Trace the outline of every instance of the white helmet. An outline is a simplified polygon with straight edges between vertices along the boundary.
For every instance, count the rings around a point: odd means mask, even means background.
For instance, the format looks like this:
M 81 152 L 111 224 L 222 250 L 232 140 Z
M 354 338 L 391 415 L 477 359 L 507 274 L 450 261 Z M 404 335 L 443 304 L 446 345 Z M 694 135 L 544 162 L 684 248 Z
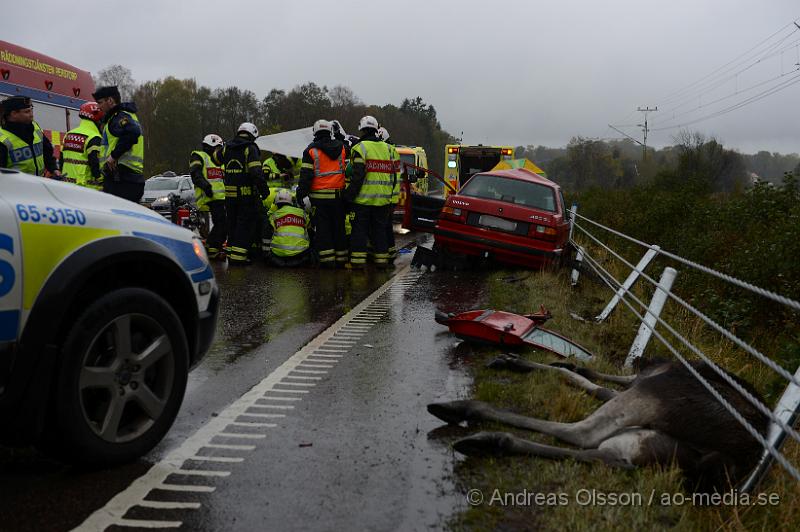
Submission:
M 223 145 L 223 139 L 219 135 L 213 134 L 207 134 L 203 139 L 202 143 L 211 147 L 215 147 Z
M 368 115 L 361 118 L 359 124 L 359 130 L 363 130 L 369 128 L 377 130 L 379 127 L 378 121 L 372 116 Z
M 248 122 L 243 122 L 238 128 L 237 132 L 246 132 L 253 136 L 254 138 L 258 137 L 258 130 L 256 126 L 252 123 Z
M 347 135 L 341 124 L 338 120 L 332 120 L 331 123 L 333 132 L 335 133 L 337 132 L 343 136 L 346 137 Z
M 291 204 L 293 201 L 291 191 L 287 189 L 279 189 L 276 194 L 275 201 L 276 205 L 278 203 L 286 203 Z
M 385 127 L 380 127 L 377 132 L 377 134 L 378 138 L 385 142 L 386 141 L 390 138 L 390 135 L 388 131 Z
M 326 131 L 329 135 L 332 134 L 332 124 L 330 121 L 323 119 L 318 119 L 313 125 L 312 131 L 314 135 L 315 134 L 320 131 Z

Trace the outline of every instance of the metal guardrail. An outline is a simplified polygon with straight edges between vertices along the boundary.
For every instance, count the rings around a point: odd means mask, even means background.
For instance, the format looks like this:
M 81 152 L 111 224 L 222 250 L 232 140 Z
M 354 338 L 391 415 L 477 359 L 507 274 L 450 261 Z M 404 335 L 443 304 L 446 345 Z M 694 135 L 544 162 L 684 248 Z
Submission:
M 697 309 L 670 290 L 675 270 L 667 267 L 661 279 L 669 282 L 656 281 L 644 271 L 654 257 L 660 255 L 793 309 L 800 310 L 799 302 L 740 280 L 631 237 L 578 214 L 575 204 L 570 211 L 570 242 L 579 252 L 579 260 L 593 270 L 615 293 L 605 310 L 596 319 L 597 323 L 603 321 L 620 301 L 641 321 L 639 332 L 631 347 L 626 365 L 642 354 L 651 336 L 655 336 L 698 380 L 715 398 L 765 449 L 759 464 L 739 489 L 743 492 L 753 491 L 763 479 L 773 462 L 777 461 L 795 480 L 800 481 L 800 472 L 780 451 L 787 437 L 800 443 L 800 434 L 792 427 L 800 414 L 800 368 L 793 374 Z M 660 315 L 664 302 L 670 299 L 697 317 L 723 337 L 752 356 L 789 382 L 774 411 L 770 409 L 746 390 L 696 346 L 665 321 Z M 694 369 L 676 347 L 675 342 L 702 360 L 734 389 L 772 422 L 766 437 L 761 434 Z M 589 225 L 638 245 L 648 250 L 639 264 L 634 265 L 589 231 Z M 618 281 L 591 253 L 592 248 L 603 249 L 630 269 L 631 273 L 625 282 Z M 649 307 L 631 292 L 633 285 L 639 277 L 655 287 L 653 299 Z M 655 328 L 658 324 L 674 338 L 671 342 Z M 573 285 L 578 282 L 578 268 L 572 274 Z M 636 308 L 644 309 L 644 313 L 639 313 Z

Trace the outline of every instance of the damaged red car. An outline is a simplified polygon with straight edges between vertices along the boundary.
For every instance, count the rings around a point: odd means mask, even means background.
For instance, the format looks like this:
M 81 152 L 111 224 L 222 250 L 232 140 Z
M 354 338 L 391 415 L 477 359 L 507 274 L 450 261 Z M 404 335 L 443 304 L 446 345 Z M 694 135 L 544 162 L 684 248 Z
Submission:
M 494 170 L 475 174 L 461 188 L 446 199 L 407 194 L 410 205 L 406 205 L 405 227 L 413 230 L 434 232 L 435 238 L 434 251 L 441 256 L 459 255 L 492 259 L 502 263 L 534 268 L 538 268 L 560 261 L 566 255 L 569 236 L 569 222 L 562 193 L 559 185 L 527 169 Z

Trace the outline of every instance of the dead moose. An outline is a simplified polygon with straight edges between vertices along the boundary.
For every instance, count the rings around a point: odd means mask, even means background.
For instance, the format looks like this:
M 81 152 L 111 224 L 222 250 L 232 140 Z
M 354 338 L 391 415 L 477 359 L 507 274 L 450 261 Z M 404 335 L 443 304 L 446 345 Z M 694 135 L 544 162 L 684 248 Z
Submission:
M 573 459 L 581 461 L 600 461 L 612 467 L 631 468 L 656 464 L 666 466 L 675 463 L 681 468 L 690 490 L 706 492 L 733 489 L 756 464 L 763 450 L 761 446 L 681 363 L 666 361 L 644 362 L 638 374 L 630 376 L 606 375 L 565 363 L 541 364 L 524 360 L 512 355 L 504 355 L 489 363 L 490 367 L 521 372 L 543 370 L 560 372 L 570 384 L 586 391 L 604 403 L 585 419 L 570 423 L 553 422 L 524 416 L 495 408 L 484 402 L 468 400 L 428 404 L 428 412 L 448 423 L 492 421 L 553 436 L 577 449 L 541 444 L 503 432 L 481 432 L 456 441 L 455 450 L 466 455 L 527 455 L 553 459 Z M 707 365 L 702 363 L 691 363 L 694 368 L 763 435 L 770 421 Z M 622 392 L 593 383 L 604 380 L 625 387 Z M 749 384 L 732 375 L 735 380 L 757 398 L 762 399 Z

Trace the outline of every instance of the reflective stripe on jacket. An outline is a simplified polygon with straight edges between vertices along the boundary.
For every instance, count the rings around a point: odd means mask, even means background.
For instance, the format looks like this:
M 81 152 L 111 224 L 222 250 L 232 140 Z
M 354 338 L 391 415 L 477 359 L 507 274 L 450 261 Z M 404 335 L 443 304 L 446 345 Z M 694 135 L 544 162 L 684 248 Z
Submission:
M 0 161 L 0 166 L 7 168 L 14 169 L 33 175 L 44 175 L 45 170 L 44 163 L 44 134 L 42 130 L 35 121 L 33 124 L 33 143 L 29 144 L 10 131 L 0 128 L 0 141 L 5 145 L 7 153 L 7 161 Z
M 387 205 L 391 202 L 394 188 L 399 170 L 399 157 L 395 158 L 392 154 L 397 152 L 393 147 L 383 142 L 369 141 L 363 140 L 353 147 L 351 157 L 354 163 L 362 162 L 365 166 L 365 175 L 363 183 L 354 201 L 357 204 L 369 206 L 382 206 Z
M 311 186 L 311 196 L 315 198 L 314 191 L 328 191 L 341 190 L 345 185 L 345 151 L 343 147 L 340 156 L 336 159 L 332 159 L 318 148 L 313 148 L 309 150 L 309 154 L 312 159 L 314 176 Z
M 65 135 L 61 147 L 63 159 L 62 175 L 79 185 L 98 190 L 102 189 L 102 176 L 95 180 L 89 164 L 89 155 L 93 152 L 101 152 L 101 147 L 98 143 L 90 147 L 90 142 L 96 138 L 101 138 L 101 133 L 96 124 L 91 120 L 82 118 L 78 127 L 70 131 Z
M 277 256 L 285 257 L 298 255 L 308 249 L 310 244 L 307 231 L 308 217 L 304 210 L 290 205 L 283 205 L 270 214 L 270 222 L 274 230 L 270 246 L 271 252 Z
M 208 204 L 213 201 L 224 201 L 226 196 L 225 192 L 224 175 L 224 171 L 221 166 L 214 163 L 209 154 L 201 150 L 197 150 L 192 152 L 200 157 L 203 162 L 202 174 L 204 178 L 208 181 L 212 188 L 212 197 L 209 198 L 199 187 L 195 187 L 195 196 L 198 210 L 205 211 L 209 210 Z
M 141 134 L 130 150 L 122 154 L 117 162 L 119 164 L 125 166 L 138 173 L 143 173 L 144 169 L 144 147 L 143 134 Z M 102 162 L 104 163 L 115 149 L 119 139 L 110 132 L 109 121 L 105 126 L 103 132 L 103 145 Z M 125 114 L 141 128 L 137 115 L 128 111 L 119 111 L 120 114 Z

